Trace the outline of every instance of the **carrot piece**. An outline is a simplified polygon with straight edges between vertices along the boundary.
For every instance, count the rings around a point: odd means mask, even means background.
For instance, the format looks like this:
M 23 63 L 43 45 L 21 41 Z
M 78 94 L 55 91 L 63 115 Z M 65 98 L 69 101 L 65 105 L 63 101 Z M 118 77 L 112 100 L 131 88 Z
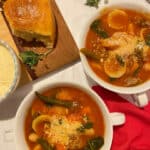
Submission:
M 62 100 L 72 100 L 72 96 L 68 90 L 64 89 L 61 90 L 61 91 L 56 94 L 56 98 Z
M 68 120 L 73 121 L 81 121 L 82 120 L 82 116 L 79 114 L 72 114 L 68 116 Z
M 54 106 L 50 108 L 47 112 L 47 114 L 51 115 L 56 114 L 63 115 L 67 115 L 68 113 L 68 108 L 66 108 L 58 106 Z
M 133 23 L 130 23 L 128 26 L 127 31 L 129 34 L 134 35 L 135 35 L 135 28 Z
M 56 150 L 66 150 L 66 147 L 62 144 L 56 144 Z
M 82 109 L 82 113 L 85 114 L 89 114 L 91 111 L 90 107 L 85 107 Z

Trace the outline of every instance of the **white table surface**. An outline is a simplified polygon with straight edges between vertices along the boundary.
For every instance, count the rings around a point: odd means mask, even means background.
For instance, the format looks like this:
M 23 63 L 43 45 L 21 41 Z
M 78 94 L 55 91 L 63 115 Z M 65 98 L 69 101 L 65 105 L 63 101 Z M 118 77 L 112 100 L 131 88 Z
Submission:
M 48 74 L 47 75 L 24 86 L 19 88 L 8 98 L 4 101 L 5 102 L 0 103 L 0 150 L 15 150 L 15 145 L 13 136 L 14 136 L 13 130 L 16 112 L 20 104 L 23 99 L 31 90 L 35 90 L 36 88 L 45 84 L 51 83 L 57 81 L 68 81 L 80 83 L 86 86 L 90 86 L 94 84 L 95 84 L 95 82 L 85 75 L 80 61 L 70 66 L 63 68 L 59 71 Z M 87 0 L 56 0 L 57 3 L 72 34 L 75 40 L 78 47 L 80 48 L 81 41 L 80 37 L 87 22 L 91 15 L 93 15 L 98 11 L 100 10 L 97 9 L 88 7 L 84 5 L 86 1 Z M 103 0 L 101 0 L 101 8 L 103 5 Z M 118 1 L 120 0 L 110 0 L 110 2 Z M 141 0 L 134 0 L 137 1 L 143 1 Z

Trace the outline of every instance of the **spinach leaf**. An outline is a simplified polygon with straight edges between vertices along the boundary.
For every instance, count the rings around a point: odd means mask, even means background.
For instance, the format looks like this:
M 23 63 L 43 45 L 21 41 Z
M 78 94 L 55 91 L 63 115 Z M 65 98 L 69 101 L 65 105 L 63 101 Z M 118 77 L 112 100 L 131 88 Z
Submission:
M 141 70 L 144 64 L 144 62 L 143 58 L 144 60 L 143 55 L 143 50 L 144 44 L 142 42 L 138 42 L 138 44 L 135 49 L 134 51 L 134 55 L 138 64 L 138 66 L 133 73 L 133 76 L 137 76 Z
M 89 129 L 93 127 L 93 123 L 92 122 L 88 122 L 83 125 L 85 129 Z
M 150 35 L 147 35 L 145 38 L 145 42 L 149 47 L 150 45 Z
M 76 130 L 81 133 L 85 132 L 85 128 L 82 126 L 76 129 Z
M 135 70 L 133 73 L 133 76 L 137 76 L 142 68 L 143 65 L 139 65 Z
M 117 78 L 115 78 L 109 77 L 109 81 L 112 82 L 117 80 Z
M 98 27 L 101 26 L 101 20 L 97 19 L 98 20 L 94 20 L 91 25 L 90 28 L 93 30 L 97 30 Z
M 108 37 L 108 33 L 101 27 L 102 25 L 101 26 L 101 21 L 98 19 L 94 21 L 93 22 L 90 27 L 90 29 L 96 33 L 96 34 L 102 38 L 107 38 Z
M 137 61 L 139 64 L 143 63 L 143 48 L 137 48 L 134 50 L 134 54 L 137 59 Z
M 91 7 L 95 7 L 98 8 L 98 3 L 99 5 L 100 0 L 87 0 L 86 2 L 86 6 L 87 5 Z
M 86 130 L 84 129 L 89 129 L 93 127 L 93 123 L 92 122 L 88 122 L 84 124 L 80 127 L 76 129 L 78 130 L 76 131 L 83 132 Z
M 104 142 L 104 141 L 103 137 L 99 137 L 101 136 L 93 138 L 88 141 L 86 146 L 85 146 L 84 150 L 98 150 L 103 146 Z
M 21 60 L 22 58 L 23 63 L 29 65 L 31 67 L 35 66 L 41 58 L 41 55 L 38 54 L 32 51 L 23 51 L 25 52 L 21 52 L 20 54 Z
M 106 31 L 102 29 L 98 29 L 97 32 L 98 35 L 103 38 L 108 38 L 108 35 Z
M 54 149 L 47 141 L 42 138 L 40 138 L 37 140 L 37 144 L 38 142 L 42 147 L 43 150 L 54 150 Z
M 125 63 L 123 59 L 120 55 L 116 55 L 116 58 L 118 62 L 122 67 L 123 65 L 124 67 Z

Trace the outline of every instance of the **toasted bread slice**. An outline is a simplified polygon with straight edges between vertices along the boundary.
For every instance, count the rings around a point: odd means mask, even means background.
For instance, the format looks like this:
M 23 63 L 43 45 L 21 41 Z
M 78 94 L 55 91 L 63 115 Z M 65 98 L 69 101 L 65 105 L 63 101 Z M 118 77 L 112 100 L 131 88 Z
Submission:
M 43 42 L 46 46 L 48 48 L 52 48 L 54 45 L 56 34 L 56 29 L 55 20 L 51 7 L 50 0 L 7 0 L 4 4 L 4 13 L 7 20 L 14 35 L 23 39 L 27 41 L 32 41 L 34 38 L 36 41 L 40 41 Z

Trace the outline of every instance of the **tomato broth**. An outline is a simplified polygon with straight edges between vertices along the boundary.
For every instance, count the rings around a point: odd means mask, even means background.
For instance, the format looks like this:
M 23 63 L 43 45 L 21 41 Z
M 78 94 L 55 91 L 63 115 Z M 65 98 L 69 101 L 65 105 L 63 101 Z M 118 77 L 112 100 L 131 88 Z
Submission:
M 97 104 L 88 94 L 83 91 L 76 88 L 70 87 L 57 87 L 49 90 L 41 94 L 42 95 L 37 94 L 37 98 L 35 98 L 27 114 L 25 122 L 25 137 L 28 144 L 30 150 L 35 150 L 33 149 L 39 148 L 39 150 L 45 150 L 43 144 L 49 146 L 53 149 L 58 150 L 81 150 L 88 146 L 87 141 L 94 139 L 98 139 L 102 146 L 104 141 L 103 140 L 105 130 L 103 117 L 102 113 Z M 55 103 L 53 104 L 43 101 L 42 96 L 48 97 Z M 101 147 L 99 146 L 97 150 Z M 74 106 L 69 105 L 73 104 Z M 65 104 L 64 106 L 63 101 Z
M 135 86 L 147 81 L 150 79 L 150 14 L 143 14 L 136 11 L 125 9 L 120 9 L 107 9 L 102 13 L 100 17 L 99 17 L 92 22 L 86 37 L 85 48 L 80 50 L 87 56 L 87 59 L 92 70 L 96 73 L 98 77 L 111 84 L 124 87 Z

